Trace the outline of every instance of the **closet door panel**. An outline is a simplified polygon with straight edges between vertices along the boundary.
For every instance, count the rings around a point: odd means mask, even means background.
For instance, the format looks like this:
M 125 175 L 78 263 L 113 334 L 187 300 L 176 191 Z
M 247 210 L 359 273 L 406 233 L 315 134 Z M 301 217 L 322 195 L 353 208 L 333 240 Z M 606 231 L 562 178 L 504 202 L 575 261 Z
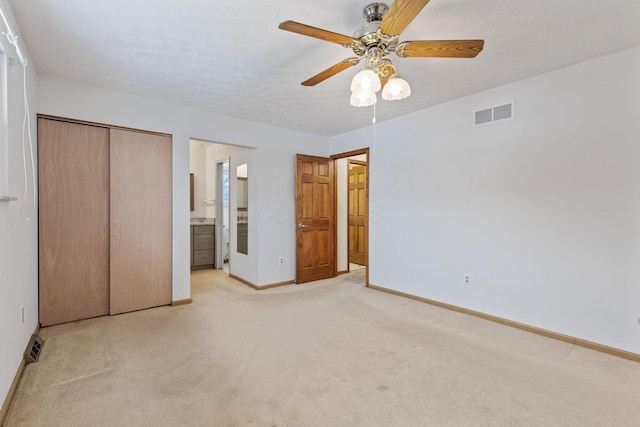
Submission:
M 105 128 L 64 122 L 40 118 L 38 122 L 39 226 L 39 295 L 40 323 L 45 326 L 103 315 L 109 313 L 109 130 Z
M 171 137 L 116 129 L 112 129 L 110 144 L 110 188 L 111 192 L 110 207 L 110 313 L 114 314 L 167 304 L 171 304 L 171 269 L 172 263 L 171 218 L 172 212 Z

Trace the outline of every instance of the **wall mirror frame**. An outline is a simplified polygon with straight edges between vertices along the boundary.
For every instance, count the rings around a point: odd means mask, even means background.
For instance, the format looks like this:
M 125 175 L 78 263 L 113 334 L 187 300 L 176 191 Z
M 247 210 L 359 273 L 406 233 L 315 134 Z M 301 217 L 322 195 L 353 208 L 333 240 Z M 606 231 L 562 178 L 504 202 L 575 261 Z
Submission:
M 237 190 L 237 252 L 247 255 L 248 253 L 248 194 L 248 166 L 246 163 L 237 166 L 237 174 L 236 178 Z

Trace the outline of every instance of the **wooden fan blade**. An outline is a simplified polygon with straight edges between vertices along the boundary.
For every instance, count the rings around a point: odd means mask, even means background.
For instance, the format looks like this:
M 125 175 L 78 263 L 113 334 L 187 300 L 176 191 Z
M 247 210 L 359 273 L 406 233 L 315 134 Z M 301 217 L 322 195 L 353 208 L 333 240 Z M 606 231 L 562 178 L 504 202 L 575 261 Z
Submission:
M 484 40 L 424 40 L 420 41 L 406 41 L 398 44 L 396 51 L 397 55 L 401 57 L 428 57 L 451 58 L 474 58 L 482 51 L 484 44 Z
M 338 44 L 345 46 L 349 46 L 354 40 L 352 37 L 332 32 L 307 25 L 292 21 L 285 21 L 279 24 L 279 29 L 280 29 L 323 40 Z
M 395 0 L 384 17 L 379 27 L 382 33 L 391 36 L 399 35 L 413 20 L 426 5 L 430 0 Z
M 316 75 L 301 83 L 304 86 L 313 86 L 355 65 L 359 62 L 359 58 L 349 58 L 323 71 Z

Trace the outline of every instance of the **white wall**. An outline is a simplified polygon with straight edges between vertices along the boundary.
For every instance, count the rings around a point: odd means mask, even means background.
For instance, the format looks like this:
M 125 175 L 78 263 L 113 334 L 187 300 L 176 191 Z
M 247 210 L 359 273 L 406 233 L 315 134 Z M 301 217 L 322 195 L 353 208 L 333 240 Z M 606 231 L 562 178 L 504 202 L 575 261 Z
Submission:
M 370 278 L 372 284 L 460 306 L 640 354 L 640 119 L 640 47 L 627 50 L 464 98 L 377 125 L 377 145 L 371 152 L 370 185 Z M 472 126 L 474 111 L 517 100 L 517 119 L 478 127 Z M 346 151 L 371 144 L 371 129 L 362 129 L 330 139 L 331 153 Z M 463 285 L 463 275 L 471 275 L 471 286 Z
M 248 225 L 249 241 L 249 255 L 256 247 L 262 261 L 259 271 L 261 285 L 290 281 L 295 279 L 295 243 L 291 245 L 296 239 L 295 204 L 295 178 L 290 180 L 280 179 L 269 179 L 269 177 L 283 177 L 283 171 L 292 171 L 285 174 L 295 174 L 296 153 L 323 156 L 327 156 L 328 146 L 326 139 L 322 148 L 314 153 L 306 152 L 293 140 L 273 144 L 272 146 L 255 152 L 255 156 L 265 165 L 254 173 L 249 161 L 249 221 Z M 284 265 L 278 265 L 278 259 L 281 255 L 284 259 Z M 252 208 L 257 203 L 258 209 Z
M 37 216 L 27 220 L 32 210 L 33 183 L 31 178 L 32 168 L 27 166 L 28 186 L 27 199 L 24 198 L 24 173 L 22 153 L 23 89 L 23 69 L 10 65 L 7 69 L 8 77 L 8 138 L 6 146 L 0 149 L 6 149 L 6 155 L 0 164 L 0 181 L 5 180 L 0 189 L 0 196 L 9 196 L 18 197 L 18 201 L 0 202 L 0 396 L 0 405 L 3 402 L 21 362 L 30 337 L 38 324 L 37 251 Z M 27 80 L 28 96 L 32 112 L 35 111 L 36 85 L 36 76 L 33 65 L 27 69 Z M 6 0 L 0 0 L 0 5 L 7 16 L 14 33 L 19 31 Z M 0 39 L 3 51 L 10 57 L 16 57 L 14 48 L 9 45 L 3 34 Z M 36 134 L 35 115 L 31 116 L 31 129 L 34 139 Z M 25 323 L 21 322 L 21 306 L 25 306 Z M 20 41 L 22 52 L 28 56 L 27 47 Z M 4 24 L 0 23 L 0 32 L 5 32 Z

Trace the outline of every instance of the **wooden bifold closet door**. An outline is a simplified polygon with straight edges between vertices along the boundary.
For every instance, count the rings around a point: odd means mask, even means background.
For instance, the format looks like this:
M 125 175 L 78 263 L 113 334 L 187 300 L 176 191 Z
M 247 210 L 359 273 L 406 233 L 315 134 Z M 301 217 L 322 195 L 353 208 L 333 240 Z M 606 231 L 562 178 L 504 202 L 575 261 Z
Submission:
M 41 117 L 38 121 L 39 207 L 39 277 L 40 323 L 45 326 L 109 314 L 114 314 L 162 305 L 171 304 L 171 137 L 167 136 L 80 123 L 74 123 Z

